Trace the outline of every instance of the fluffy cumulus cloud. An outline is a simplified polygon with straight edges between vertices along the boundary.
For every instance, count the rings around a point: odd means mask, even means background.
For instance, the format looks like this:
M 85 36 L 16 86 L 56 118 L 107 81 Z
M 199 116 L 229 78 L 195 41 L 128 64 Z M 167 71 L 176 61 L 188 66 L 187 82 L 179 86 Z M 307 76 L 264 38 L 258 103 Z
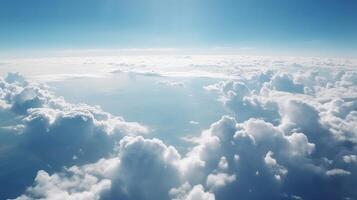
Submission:
M 234 79 L 222 81 L 204 88 L 210 92 L 216 92 L 222 105 L 226 107 L 228 113 L 199 134 L 186 139 L 189 144 L 187 150 L 179 152 L 176 148 L 148 135 L 141 135 L 148 130 L 139 124 L 126 122 L 121 118 L 112 116 L 98 108 L 85 105 L 72 105 L 55 96 L 44 86 L 32 84 L 14 74 L 0 82 L 1 94 L 1 116 L 12 116 L 11 120 L 1 122 L 2 132 L 8 134 L 7 142 L 17 141 L 3 149 L 21 148 L 28 152 L 29 159 L 38 160 L 37 166 L 27 166 L 35 171 L 32 184 L 27 182 L 25 191 L 12 198 L 23 199 L 98 199 L 149 200 L 154 199 L 193 200 L 268 199 L 357 199 L 355 187 L 357 178 L 357 98 L 356 71 L 349 69 L 324 70 L 319 68 L 304 68 L 302 63 L 291 63 L 290 68 L 274 68 L 262 71 L 242 70 L 231 60 L 226 60 L 222 65 L 236 66 L 231 68 Z M 332 61 L 314 60 L 315 64 L 330 66 Z M 286 65 L 286 61 L 276 60 L 272 63 Z M 24 157 L 19 151 L 15 156 Z
M 292 199 L 299 197 L 306 199 L 317 197 L 326 198 L 330 197 L 337 198 L 343 195 L 350 197 L 355 195 L 352 185 L 339 186 L 342 188 L 336 188 L 334 184 L 352 183 L 356 177 L 349 171 L 345 163 L 337 164 L 332 163 L 337 161 L 315 155 L 316 145 L 310 142 L 305 134 L 298 132 L 286 132 L 281 126 L 277 126 L 259 119 L 251 119 L 241 123 L 237 122 L 234 118 L 225 116 L 196 138 L 191 138 L 195 146 L 185 155 L 180 155 L 174 147 L 166 145 L 158 139 L 145 139 L 141 136 L 125 136 L 117 145 L 117 154 L 110 158 L 102 159 L 95 163 L 81 166 L 75 166 L 50 175 L 42 170 L 38 172 L 34 185 L 28 188 L 18 199 L 55 199 L 59 196 L 69 198 L 78 198 L 87 197 L 93 199 L 234 199 L 238 198 L 257 199 Z M 77 183 L 82 180 L 81 184 Z
M 27 82 L 23 76 L 16 74 L 10 74 L 4 79 L 0 79 L 0 115 L 2 119 L 1 126 L 1 148 L 1 170 L 0 179 L 4 181 L 0 194 L 12 193 L 16 187 L 23 187 L 30 182 L 35 175 L 37 170 L 44 169 L 51 171 L 60 169 L 64 166 L 70 166 L 75 164 L 93 162 L 101 158 L 109 155 L 112 151 L 116 142 L 125 135 L 131 135 L 144 134 L 148 132 L 147 128 L 137 123 L 124 121 L 122 117 L 116 117 L 103 111 L 99 108 L 90 106 L 84 104 L 79 105 L 67 103 L 63 98 L 55 96 L 46 86 Z M 21 178 L 20 182 L 17 178 Z
M 74 200 L 81 199 L 79 200 L 92 199 L 99 199 L 104 193 L 110 189 L 111 185 L 110 180 L 99 180 L 95 176 L 87 174 L 73 173 L 73 177 L 69 178 L 62 174 L 55 174 L 51 176 L 46 172 L 41 170 L 37 174 L 36 179 L 35 177 L 36 186 L 28 188 L 26 192 L 32 195 L 23 195 L 17 198 L 21 200 L 34 199 L 69 199 Z
M 357 85 L 353 78 L 357 74 L 355 70 L 336 69 L 328 72 L 319 72 L 315 70 L 299 71 L 290 73 L 273 70 L 262 72 L 258 72 L 251 76 L 228 81 L 223 81 L 213 85 L 206 86 L 205 90 L 217 92 L 220 96 L 219 101 L 243 124 L 250 124 L 258 118 L 265 124 L 270 123 L 280 131 L 282 135 L 291 142 L 287 145 L 279 144 L 280 150 L 274 150 L 277 139 L 263 139 L 271 150 L 264 150 L 265 155 L 264 159 L 265 163 L 274 173 L 275 178 L 281 182 L 280 191 L 281 197 L 290 198 L 297 196 L 304 199 L 325 198 L 356 198 L 356 194 L 351 185 L 355 185 L 356 172 L 355 157 L 357 148 L 356 143 L 357 126 L 356 121 Z M 272 135 L 273 131 L 266 127 L 261 129 L 270 132 L 263 135 Z M 292 154 L 283 158 L 279 152 L 290 153 Z M 257 134 L 252 134 L 256 145 L 257 143 Z M 254 129 L 249 130 L 257 130 L 259 123 L 255 123 Z M 292 155 L 305 155 L 296 158 Z M 289 152 L 288 148 L 295 148 Z M 293 162 L 287 162 L 293 158 Z M 257 174 L 263 174 L 257 170 Z M 238 159 L 242 160 L 241 154 Z M 318 182 L 319 186 L 313 184 Z M 255 153 L 260 152 L 254 149 Z M 335 185 L 340 185 L 336 189 Z
M 315 144 L 311 143 L 306 135 L 298 132 L 286 133 L 281 126 L 277 126 L 259 119 L 251 119 L 241 123 L 230 117 L 224 117 L 196 138 L 192 138 L 192 142 L 196 144 L 186 155 L 182 156 L 172 146 L 168 146 L 158 139 L 145 139 L 141 136 L 125 137 L 118 144 L 118 154 L 112 158 L 104 159 L 92 164 L 67 169 L 63 172 L 55 173 L 50 176 L 42 171 L 38 172 L 34 186 L 29 187 L 24 195 L 18 198 L 51 198 L 61 194 L 65 188 L 75 185 L 79 178 L 92 180 L 84 187 L 80 186 L 65 193 L 70 198 L 86 194 L 93 198 L 106 199 L 234 199 L 239 197 L 250 199 L 263 199 L 268 197 L 272 199 L 291 199 L 298 197 L 309 199 L 316 197 L 326 198 L 331 197 L 337 198 L 341 195 L 355 196 L 352 186 L 346 186 L 337 191 L 334 185 L 343 181 L 353 181 L 356 177 L 349 171 L 335 167 L 347 167 L 343 164 L 335 165 L 325 157 L 314 155 L 316 148 Z M 41 182 L 43 177 L 47 178 L 47 182 Z M 57 181 L 63 184 L 52 184 Z M 321 184 L 315 186 L 316 182 Z
M 172 198 L 172 200 L 215 200 L 215 197 L 213 193 L 207 192 L 204 191 L 204 187 L 201 185 L 196 185 L 193 187 L 188 183 L 187 182 L 178 188 L 172 188 L 169 192 Z
M 55 173 L 51 175 L 43 171 L 39 171 L 35 179 L 35 185 L 27 189 L 24 195 L 17 198 L 19 199 L 60 199 L 60 197 L 65 197 L 69 199 L 83 198 L 96 199 L 168 199 L 170 189 L 181 183 L 179 167 L 180 156 L 173 146 L 168 146 L 158 139 L 144 139 L 142 136 L 130 137 L 125 136 L 118 145 L 118 153 L 110 159 L 102 159 L 93 164 L 89 164 L 79 167 L 75 166 L 67 169 L 60 173 Z M 188 191 L 187 197 L 200 195 L 199 188 L 193 188 L 193 191 Z M 180 196 L 184 194 L 174 194 L 173 195 Z

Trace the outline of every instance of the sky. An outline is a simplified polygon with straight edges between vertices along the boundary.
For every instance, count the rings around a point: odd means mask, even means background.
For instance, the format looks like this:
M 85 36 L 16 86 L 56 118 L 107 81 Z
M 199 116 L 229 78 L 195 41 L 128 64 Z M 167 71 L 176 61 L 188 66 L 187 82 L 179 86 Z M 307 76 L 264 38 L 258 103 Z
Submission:
M 265 1 L 249 0 L 117 0 L 55 0 L 51 1 L 43 0 L 22 1 L 18 0 L 0 0 L 0 48 L 1 52 L 22 50 L 95 49 L 148 48 L 177 48 L 190 49 L 197 48 L 204 49 L 217 48 L 224 49 L 228 48 L 260 52 L 273 51 L 282 53 L 288 51 L 295 53 L 342 55 L 350 55 L 356 52 L 357 46 L 357 2 L 353 0 L 314 0 L 269 0 Z
M 176 0 L 0 0 L 0 199 L 33 200 L 37 199 L 60 200 L 231 200 L 242 199 L 301 200 L 332 199 L 357 200 L 357 0 Z

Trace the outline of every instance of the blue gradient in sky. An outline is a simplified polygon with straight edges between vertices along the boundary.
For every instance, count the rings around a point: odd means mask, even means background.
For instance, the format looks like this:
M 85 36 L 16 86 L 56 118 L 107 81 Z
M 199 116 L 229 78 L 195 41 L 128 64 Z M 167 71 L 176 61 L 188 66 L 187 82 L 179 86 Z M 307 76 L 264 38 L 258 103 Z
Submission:
M 290 47 L 298 49 L 304 49 L 308 48 L 317 49 L 331 48 L 344 51 L 357 50 L 357 0 L 263 0 L 130 0 L 22 0 L 0 0 L 0 37 L 1 49 L 36 48 L 111 48 L 184 47 L 182 48 L 227 46 L 238 47 L 264 47 L 271 48 Z

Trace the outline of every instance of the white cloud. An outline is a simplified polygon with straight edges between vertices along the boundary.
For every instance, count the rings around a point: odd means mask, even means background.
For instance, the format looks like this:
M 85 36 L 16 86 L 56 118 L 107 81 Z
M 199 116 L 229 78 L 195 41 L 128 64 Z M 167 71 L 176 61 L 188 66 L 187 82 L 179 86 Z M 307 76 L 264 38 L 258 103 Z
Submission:
M 169 193 L 172 198 L 172 200 L 215 200 L 215 197 L 213 193 L 207 192 L 204 191 L 204 187 L 201 185 L 196 185 L 193 187 L 188 183 L 187 182 L 181 186 L 177 188 L 172 188 L 169 192 Z
M 348 175 L 352 174 L 348 171 L 341 169 L 332 169 L 327 171 L 326 170 L 326 175 L 329 176 L 340 176 Z
M 290 74 L 286 74 L 280 74 L 273 76 L 268 86 L 273 87 L 271 88 L 278 91 L 282 91 L 294 93 L 304 93 L 304 85 L 302 84 L 296 83 L 293 79 L 293 78 Z
M 238 78 L 238 80 L 223 81 L 217 84 L 204 87 L 210 91 L 217 92 L 220 96 L 219 100 L 237 117 L 239 122 L 244 122 L 245 126 L 237 125 L 244 128 L 251 134 L 237 132 L 235 136 L 250 138 L 252 144 L 265 146 L 265 160 L 277 180 L 281 180 L 283 188 L 289 188 L 291 184 L 296 186 L 299 181 L 303 185 L 309 181 L 298 176 L 309 176 L 305 174 L 312 174 L 324 182 L 323 175 L 331 176 L 332 182 L 337 181 L 338 175 L 347 175 L 354 176 L 357 167 L 349 167 L 345 165 L 353 162 L 356 150 L 357 128 L 356 112 L 357 89 L 353 77 L 356 72 L 339 68 L 328 70 L 324 68 L 318 68 L 320 72 L 308 70 L 304 72 L 299 70 L 271 71 L 264 79 L 260 79 L 263 73 L 256 73 L 256 75 Z M 327 192 L 328 188 L 333 191 L 333 185 L 329 183 L 320 195 L 329 194 L 337 198 L 342 195 L 349 196 L 355 194 L 350 186 L 354 181 L 348 176 L 344 176 L 342 189 L 334 194 Z M 297 195 L 305 199 L 312 194 L 305 184 L 305 193 Z M 236 152 L 239 157 L 239 163 L 243 161 L 243 152 Z M 277 138 L 282 136 L 287 143 L 279 143 Z M 259 118 L 267 121 L 263 123 L 250 118 Z M 260 148 L 251 150 L 256 153 L 261 152 Z M 263 170 L 256 170 L 261 176 Z M 294 192 L 288 196 L 299 194 Z M 239 180 L 245 179 L 238 175 Z M 267 125 L 270 121 L 273 125 Z M 316 190 L 316 186 L 310 186 Z M 223 145 L 228 146 L 228 143 Z
M 107 53 L 102 55 L 94 54 L 89 51 L 83 51 L 80 53 L 76 53 L 69 56 L 56 56 L 25 58 L 4 58 L 2 62 L 6 63 L 0 68 L 0 76 L 9 72 L 18 71 L 33 79 L 49 81 L 56 81 L 74 77 L 102 77 L 108 75 L 113 71 L 130 72 L 142 74 L 154 74 L 163 76 L 188 77 L 234 78 L 235 79 L 247 76 L 254 76 L 255 73 L 269 69 L 284 72 L 300 70 L 304 71 L 315 70 L 320 67 L 326 70 L 333 70 L 337 68 L 348 71 L 353 70 L 356 65 L 357 61 L 352 59 L 324 58 L 311 57 L 255 56 L 229 55 L 122 55 L 118 56 L 117 52 Z M 346 75 L 344 79 L 348 82 L 353 79 L 353 75 Z M 87 67 L 89 63 L 92 67 Z
M 95 163 L 82 166 L 74 166 L 61 172 L 50 175 L 43 171 L 39 171 L 35 181 L 34 186 L 27 188 L 26 193 L 18 198 L 21 199 L 32 198 L 57 199 L 101 199 L 105 198 L 114 199 L 168 199 L 170 189 L 181 184 L 180 175 L 178 164 L 180 156 L 176 150 L 171 146 L 167 146 L 161 141 L 157 139 L 145 139 L 141 136 L 131 137 L 127 136 L 120 140 L 118 154 L 112 158 L 108 159 L 102 159 Z M 186 196 L 197 196 L 197 188 L 193 188 L 193 190 Z
M 162 80 L 164 81 L 160 81 L 156 82 L 156 84 L 161 85 L 169 86 L 178 87 L 183 87 L 185 86 L 184 82 L 174 81 Z
M 71 104 L 67 102 L 61 97 L 56 96 L 44 85 L 34 83 L 26 80 L 20 74 L 9 74 L 4 80 L 0 78 L 0 101 L 2 105 L 0 108 L 0 115 L 2 120 L 1 127 L 2 135 L 11 139 L 9 145 L 7 139 L 0 144 L 8 146 L 8 152 L 4 152 L 4 156 L 0 157 L 1 162 L 9 162 L 9 166 L 1 166 L 2 171 L 15 166 L 23 166 L 23 168 L 5 173 L 0 179 L 10 176 L 15 176 L 16 180 L 24 176 L 24 184 L 30 184 L 35 173 L 40 169 L 45 169 L 51 171 L 60 169 L 64 166 L 70 166 L 76 164 L 81 164 L 94 162 L 103 157 L 107 157 L 112 153 L 116 143 L 125 135 L 139 135 L 148 133 L 148 128 L 138 123 L 132 122 L 127 122 L 121 117 L 117 117 L 105 112 L 98 107 L 89 106 L 84 104 Z M 9 184 L 4 185 L 0 193 L 4 193 L 15 187 L 24 187 L 24 185 L 18 186 L 16 181 Z
M 343 156 L 343 158 L 344 162 L 349 163 L 357 163 L 357 156 L 355 155 L 347 155 Z
M 180 173 L 178 165 L 181 158 L 179 154 L 174 147 L 165 145 L 163 142 L 157 139 L 145 139 L 141 137 L 125 137 L 120 141 L 119 152 L 120 166 L 113 184 L 113 190 L 118 191 L 114 196 L 119 193 L 118 197 L 120 200 L 120 196 L 127 196 L 131 199 L 167 199 L 169 189 L 179 184 L 180 184 Z
M 97 177 L 87 174 L 75 174 L 69 178 L 61 174 L 55 174 L 50 176 L 49 174 L 43 171 L 39 171 L 35 179 L 36 186 L 27 188 L 26 193 L 30 196 L 24 195 L 17 198 L 18 200 L 37 199 L 60 200 L 60 199 L 77 200 L 85 200 L 90 199 L 97 200 L 101 199 L 101 196 L 110 189 L 111 185 L 111 181 L 105 179 L 99 181 Z
M 129 57 L 98 59 L 92 62 L 110 64 L 112 70 L 119 70 L 123 72 L 157 74 L 164 76 L 231 78 L 206 87 L 208 91 L 217 92 L 223 105 L 230 111 L 230 116 L 224 116 L 197 136 L 190 139 L 191 146 L 180 154 L 177 150 L 158 139 L 148 139 L 136 135 L 146 133 L 147 129 L 139 124 L 126 122 L 122 118 L 113 116 L 96 107 L 69 104 L 62 99 L 56 97 L 44 86 L 35 85 L 20 78 L 11 78 L 19 81 L 0 81 L 0 104 L 1 112 L 14 114 L 22 126 L 10 130 L 22 132 L 18 137 L 24 138 L 21 142 L 31 154 L 53 164 L 62 159 L 69 162 L 60 162 L 58 169 L 48 168 L 44 171 L 39 171 L 35 181 L 20 198 L 57 198 L 57 195 L 64 198 L 111 199 L 137 200 L 142 199 L 226 199 L 313 199 L 334 199 L 357 196 L 354 188 L 357 171 L 355 161 L 357 138 L 356 126 L 357 112 L 356 102 L 357 98 L 355 63 L 342 60 L 307 58 L 283 58 L 220 56 L 165 57 L 159 56 L 139 56 L 134 59 Z M 41 146 L 45 140 L 49 146 Z M 58 157 L 50 158 L 56 152 Z M 5 127 L 17 127 L 10 124 Z M 99 147 L 92 151 L 90 147 Z M 75 165 L 65 169 L 61 167 Z
M 229 166 L 228 167 L 228 163 L 226 157 L 222 156 L 220 159 L 219 163 L 218 164 L 218 168 L 222 170 L 227 170 Z
M 189 124 L 196 125 L 200 124 L 199 123 L 199 122 L 191 120 L 190 122 L 189 120 Z
M 215 190 L 221 188 L 219 187 L 223 187 L 228 184 L 236 180 L 236 175 L 230 175 L 223 173 L 219 173 L 215 174 L 210 174 L 207 176 L 207 180 L 206 183 L 207 187 L 214 191 Z

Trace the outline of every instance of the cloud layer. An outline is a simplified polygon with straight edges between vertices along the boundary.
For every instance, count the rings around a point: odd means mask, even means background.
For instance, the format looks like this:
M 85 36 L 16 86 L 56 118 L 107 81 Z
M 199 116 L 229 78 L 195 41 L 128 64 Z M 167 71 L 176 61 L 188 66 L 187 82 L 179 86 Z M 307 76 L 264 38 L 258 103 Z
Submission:
M 78 105 L 67 103 L 62 97 L 57 97 L 45 86 L 27 82 L 20 74 L 9 74 L 4 80 L 0 78 L 0 114 L 2 119 L 1 128 L 1 135 L 2 139 L 1 146 L 5 146 L 1 150 L 1 160 L 7 164 L 1 165 L 1 170 L 4 171 L 0 177 L 3 181 L 8 183 L 1 188 L 1 194 L 11 193 L 11 189 L 15 188 L 24 183 L 28 184 L 38 169 L 58 170 L 65 166 L 70 166 L 76 164 L 83 163 L 94 162 L 101 158 L 109 155 L 112 151 L 117 141 L 125 135 L 129 135 L 144 134 L 148 132 L 147 128 L 137 123 L 127 122 L 122 118 L 113 116 L 103 111 L 99 108 L 90 106 L 84 104 Z M 22 175 L 27 176 L 23 181 L 16 180 Z M 16 163 L 17 167 L 13 170 L 7 169 Z M 12 177 L 12 173 L 18 177 Z
M 57 97 L 44 86 L 28 82 L 18 74 L 11 74 L 0 82 L 1 102 L 0 100 L 1 116 L 14 116 L 1 124 L 3 133 L 9 135 L 7 141 L 17 141 L 11 145 L 14 149 L 20 147 L 29 155 L 39 160 L 39 166 L 30 166 L 35 177 L 33 183 L 26 183 L 27 189 L 16 199 L 122 199 L 126 200 L 151 199 L 201 200 L 260 199 L 357 199 L 355 188 L 357 177 L 357 92 L 356 71 L 352 69 L 325 70 L 325 68 L 305 68 L 296 63 L 287 69 L 279 68 L 260 70 L 243 70 L 237 67 L 231 74 L 237 74 L 233 79 L 221 81 L 203 88 L 209 92 L 215 92 L 220 95 L 219 100 L 229 113 L 201 133 L 185 139 L 191 145 L 184 153 L 158 139 L 145 135 L 148 129 L 137 123 L 125 122 L 122 118 L 113 116 L 96 107 L 70 104 Z M 7 176 L 18 177 L 15 173 Z

